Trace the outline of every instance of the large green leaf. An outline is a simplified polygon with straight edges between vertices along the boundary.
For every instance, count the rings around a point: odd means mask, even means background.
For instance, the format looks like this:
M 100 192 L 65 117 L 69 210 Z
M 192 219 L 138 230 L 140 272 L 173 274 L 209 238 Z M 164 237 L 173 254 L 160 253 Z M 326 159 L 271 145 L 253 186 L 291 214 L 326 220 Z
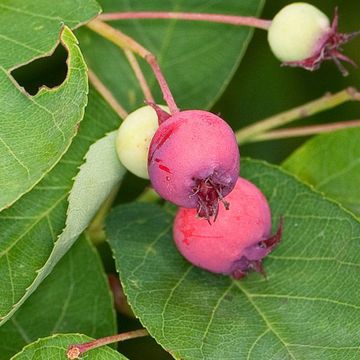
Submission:
M 89 104 L 80 130 L 71 147 L 58 164 L 33 190 L 24 196 L 13 206 L 0 214 L 0 291 L 0 324 L 7 320 L 36 288 L 57 262 L 66 252 L 79 234 L 88 224 L 100 204 L 107 196 L 109 192 L 109 182 L 114 182 L 114 176 L 106 177 L 107 173 L 102 173 L 103 177 L 98 177 L 101 167 L 94 167 L 94 173 L 88 172 L 88 176 L 94 176 L 95 186 L 90 186 L 89 182 L 81 174 L 76 178 L 77 182 L 71 195 L 69 209 L 67 199 L 73 184 L 73 178 L 77 173 L 90 144 L 100 138 L 108 131 L 118 127 L 119 118 L 95 92 L 90 92 Z M 103 170 L 107 171 L 113 165 L 119 170 L 117 182 L 124 173 L 119 164 L 114 162 L 114 156 L 108 159 L 102 159 L 100 150 L 98 161 L 103 165 Z M 86 172 L 87 167 L 86 162 L 81 169 Z M 66 220 L 66 227 L 61 237 L 57 239 L 65 226 Z M 93 147 L 86 158 L 95 152 Z M 66 219 L 66 211 L 72 216 Z M 87 203 L 86 208 L 82 208 L 83 202 Z
M 67 360 L 66 352 L 69 346 L 73 344 L 91 341 L 92 339 L 86 336 L 78 334 L 61 334 L 42 339 L 25 347 L 21 352 L 11 358 L 11 360 L 29 360 L 46 359 Z M 88 356 L 92 360 L 126 360 L 126 357 L 114 350 L 108 347 L 102 347 L 102 348 L 91 350 L 82 357 Z
M 12 318 L 5 325 L 0 328 L 0 360 L 6 360 L 21 350 L 25 345 L 43 337 L 58 333 L 75 332 L 83 333 L 95 338 L 106 336 L 116 332 L 115 315 L 113 310 L 112 301 L 106 279 L 99 256 L 89 241 L 82 237 L 55 268 L 51 274 L 32 295 Z
M 355 359 L 359 358 L 360 338 L 360 294 L 358 290 L 358 280 L 360 276 L 360 224 L 353 216 L 277 167 L 262 162 L 242 161 L 242 175 L 258 185 L 267 197 L 271 205 L 274 228 L 282 214 L 285 222 L 282 242 L 264 262 L 267 278 L 254 273 L 241 281 L 235 281 L 226 276 L 215 275 L 191 266 L 177 251 L 172 240 L 172 227 L 173 215 L 158 206 L 149 204 L 136 204 L 119 206 L 111 213 L 107 230 L 125 292 L 135 313 L 159 343 L 179 359 L 267 359 L 325 359 Z
M 0 192 L 0 210 L 10 205 L 31 188 L 57 163 L 69 146 L 78 129 L 79 122 L 82 120 L 87 99 L 88 86 L 86 72 L 86 67 L 74 36 L 66 26 L 61 33 L 61 41 L 68 51 L 68 72 L 66 80 L 58 88 L 51 90 L 44 88 L 35 96 L 30 96 L 22 91 L 14 82 L 0 63 L 0 165 L 1 169 L 0 176 L 0 188 L 5 190 Z
M 360 215 L 360 128 L 352 128 L 318 136 L 310 140 L 292 154 L 283 164 L 284 167 L 298 176 L 304 181 L 310 184 L 327 195 L 338 201 L 357 215 Z
M 225 88 L 243 56 L 252 33 L 251 28 L 212 23 L 170 20 L 130 20 L 128 21 L 112 21 L 111 25 L 134 37 L 140 43 L 152 51 L 157 56 L 162 69 L 179 106 L 186 108 L 207 108 L 211 106 Z M 87 30 L 81 29 L 78 34 L 82 50 L 89 65 L 107 85 L 122 104 L 129 110 L 139 107 L 143 102 L 144 97 L 122 51 L 107 41 Z M 116 11 L 183 11 L 253 16 L 258 15 L 264 2 L 263 0 L 229 0 L 225 1 L 211 0 L 155 0 L 151 1 L 103 0 L 99 2 L 105 12 Z M 141 64 L 159 103 L 163 102 L 158 87 L 150 70 L 146 63 L 142 61 Z
M 2 0 L 0 3 L 0 66 L 7 70 L 11 69 L 34 59 L 51 53 L 55 48 L 58 42 L 59 34 L 64 24 L 71 28 L 75 28 L 91 19 L 100 12 L 100 8 L 95 0 L 77 0 L 75 4 L 73 0 L 65 0 L 54 2 L 50 2 L 47 0 L 25 1 L 21 0 Z
M 44 0 L 32 1 L 12 0 L 2 0 L 0 6 L 0 124 L 0 188 L 7 190 L 0 193 L 0 210 L 9 206 L 21 196 L 32 188 L 59 160 L 68 148 L 77 131 L 78 125 L 83 117 L 88 91 L 86 67 L 74 36 L 65 25 L 74 28 L 96 16 L 101 11 L 95 0 L 78 0 L 75 8 L 73 0 L 66 0 L 54 3 Z M 68 72 L 65 81 L 58 87 L 53 89 L 43 88 L 34 96 L 27 95 L 15 82 L 10 73 L 12 69 L 37 58 L 48 55 L 57 47 L 59 39 L 68 52 Z

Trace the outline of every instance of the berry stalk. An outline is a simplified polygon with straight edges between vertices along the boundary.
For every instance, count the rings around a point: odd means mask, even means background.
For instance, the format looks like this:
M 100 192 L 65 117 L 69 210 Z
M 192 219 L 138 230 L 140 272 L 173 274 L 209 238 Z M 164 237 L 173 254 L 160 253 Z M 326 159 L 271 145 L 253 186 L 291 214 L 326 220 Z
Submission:
M 360 101 L 360 93 L 354 88 L 350 87 L 334 94 L 328 94 L 316 100 L 292 109 L 270 117 L 243 128 L 239 130 L 235 133 L 238 144 L 242 144 L 247 142 L 251 142 L 253 138 L 265 133 L 269 130 L 279 127 L 299 119 L 310 116 L 315 114 L 338 106 L 348 101 Z
M 139 329 L 141 330 L 130 331 L 128 332 L 102 338 L 88 342 L 87 343 L 70 345 L 68 349 L 66 354 L 68 359 L 72 360 L 79 359 L 80 356 L 86 352 L 99 347 L 107 345 L 113 343 L 130 339 L 147 336 L 149 335 L 146 329 Z
M 97 20 L 93 20 L 87 24 L 88 28 L 115 44 L 117 46 L 124 50 L 129 50 L 146 60 L 152 69 L 161 89 L 164 99 L 170 110 L 171 114 L 175 114 L 179 112 L 179 110 L 177 106 L 167 83 L 164 76 L 161 71 L 160 67 L 154 54 L 153 54 L 148 50 L 129 36 L 118 30 L 101 21 Z
M 125 119 L 126 118 L 128 114 L 127 112 L 122 106 L 115 98 L 111 92 L 101 81 L 93 71 L 88 67 L 88 77 L 90 82 L 94 87 L 106 101 L 118 115 L 121 119 Z
M 154 102 L 154 98 L 153 97 L 149 86 L 143 73 L 135 56 L 132 51 L 131 51 L 127 49 L 123 51 L 129 62 L 130 66 L 131 66 L 141 88 L 145 98 L 147 102 Z
M 104 21 L 106 21 L 136 19 L 175 19 L 191 21 L 203 21 L 228 24 L 238 26 L 248 26 L 266 30 L 270 27 L 271 21 L 253 17 L 237 16 L 218 14 L 198 13 L 176 12 L 114 12 L 112 13 L 107 13 L 99 15 L 97 19 Z
M 265 141 L 269 140 L 289 138 L 304 136 L 313 135 L 323 133 L 331 132 L 336 130 L 360 126 L 360 120 L 354 120 L 350 121 L 336 122 L 327 124 L 315 125 L 285 129 L 276 130 L 267 132 L 256 136 L 250 139 L 249 142 Z

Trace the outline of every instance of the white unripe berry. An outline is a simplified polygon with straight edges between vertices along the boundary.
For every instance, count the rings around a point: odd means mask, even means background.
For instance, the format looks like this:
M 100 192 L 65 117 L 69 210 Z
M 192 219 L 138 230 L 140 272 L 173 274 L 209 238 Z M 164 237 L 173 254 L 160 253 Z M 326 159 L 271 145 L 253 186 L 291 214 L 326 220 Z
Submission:
M 331 29 L 329 18 L 314 6 L 306 3 L 299 2 L 285 6 L 274 18 L 268 30 L 268 38 L 269 44 L 273 52 L 278 59 L 284 62 L 302 61 L 312 56 L 322 45 L 323 40 Z
M 131 172 L 139 177 L 147 179 L 149 178 L 147 166 L 149 145 L 156 131 L 159 126 L 158 121 L 158 117 L 154 109 L 150 106 L 145 106 L 136 110 L 128 115 L 119 128 L 116 140 L 116 147 L 117 153 L 122 164 Z M 169 109 L 165 106 L 159 106 L 168 113 Z

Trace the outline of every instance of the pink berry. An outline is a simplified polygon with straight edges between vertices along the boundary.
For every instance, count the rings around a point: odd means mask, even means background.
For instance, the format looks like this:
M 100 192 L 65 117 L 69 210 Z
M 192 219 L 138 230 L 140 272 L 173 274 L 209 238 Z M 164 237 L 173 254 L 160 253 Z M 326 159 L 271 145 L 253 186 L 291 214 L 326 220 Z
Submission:
M 180 208 L 176 216 L 173 229 L 174 240 L 179 251 L 188 261 L 197 266 L 215 273 L 228 274 L 237 279 L 242 278 L 251 269 L 263 273 L 262 259 L 277 245 L 281 238 L 282 226 L 281 221 L 276 235 L 271 236 L 271 213 L 267 200 L 259 189 L 249 181 L 239 177 L 234 189 L 225 199 L 232 204 L 228 212 L 220 207 L 218 220 L 210 226 L 206 221 L 196 218 L 194 209 Z
M 217 217 L 219 199 L 227 208 L 228 204 L 222 198 L 230 193 L 234 187 L 238 177 L 240 164 L 238 147 L 234 133 L 228 124 L 219 117 L 207 111 L 190 110 L 180 112 L 163 121 L 154 136 L 150 145 L 148 161 L 149 176 L 154 189 L 165 199 L 179 206 L 187 208 L 196 208 L 199 216 L 209 219 L 213 216 Z

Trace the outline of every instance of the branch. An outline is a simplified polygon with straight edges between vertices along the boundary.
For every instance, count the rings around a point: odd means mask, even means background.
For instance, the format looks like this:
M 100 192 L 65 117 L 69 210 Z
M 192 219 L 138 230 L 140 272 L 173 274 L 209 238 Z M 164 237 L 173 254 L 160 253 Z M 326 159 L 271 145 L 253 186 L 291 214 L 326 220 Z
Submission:
M 138 19 L 174 19 L 196 21 L 205 21 L 210 22 L 223 23 L 238 26 L 248 26 L 266 30 L 267 31 L 272 21 L 260 19 L 253 17 L 236 16 L 217 14 L 197 13 L 175 12 L 116 12 L 112 13 L 105 13 L 98 16 L 97 19 L 104 21 Z
M 248 142 L 254 142 L 271 140 L 295 137 L 305 136 L 323 133 L 330 132 L 341 129 L 356 127 L 360 126 L 360 120 L 354 120 L 350 121 L 338 122 L 328 124 L 318 125 L 314 125 L 302 127 L 298 127 L 286 129 L 277 130 L 264 133 L 251 138 Z
M 162 91 L 163 97 L 173 115 L 179 111 L 166 81 L 161 71 L 158 63 L 155 56 L 148 50 L 129 36 L 99 20 L 94 20 L 86 24 L 90 29 L 113 43 L 120 48 L 125 50 L 129 50 L 146 60 L 151 67 Z
M 68 359 L 72 360 L 79 359 L 80 355 L 90 350 L 106 345 L 116 342 L 147 336 L 149 335 L 146 329 L 139 329 L 141 330 L 130 331 L 126 333 L 123 333 L 98 339 L 93 341 L 81 344 L 70 345 L 68 349 L 66 354 Z
M 264 133 L 268 130 L 279 127 L 299 119 L 313 115 L 340 105 L 348 101 L 360 101 L 360 93 L 355 88 L 349 87 L 335 94 L 327 94 L 321 98 L 303 105 L 268 118 L 243 128 L 236 132 L 237 143 L 240 144 L 247 142 L 251 142 L 251 139 Z

